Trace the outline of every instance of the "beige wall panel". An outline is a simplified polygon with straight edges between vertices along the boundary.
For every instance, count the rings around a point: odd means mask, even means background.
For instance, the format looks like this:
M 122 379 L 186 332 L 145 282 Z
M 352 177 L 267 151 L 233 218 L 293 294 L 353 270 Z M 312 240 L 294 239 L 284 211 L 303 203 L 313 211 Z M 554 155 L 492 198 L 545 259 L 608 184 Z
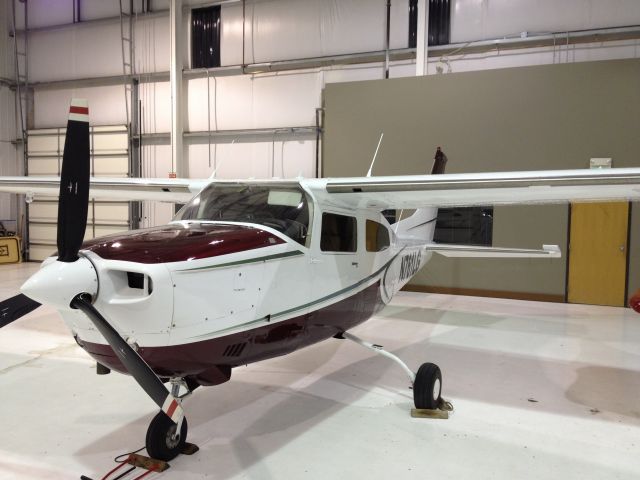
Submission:
M 56 221 L 57 217 L 57 213 L 58 207 L 57 202 L 39 201 L 35 201 L 30 204 L 29 210 L 29 215 L 30 221 L 34 222 L 51 221 Z
M 54 223 L 47 224 L 31 223 L 30 221 L 29 228 L 29 239 L 31 243 L 39 243 L 50 244 L 55 245 L 56 241 L 57 231 L 57 225 Z
M 125 173 L 119 174 L 114 173 L 112 174 L 97 174 L 93 176 L 96 177 L 102 177 L 121 178 L 127 178 L 128 176 L 128 174 L 123 174 Z
M 118 177 L 122 176 L 126 176 L 128 169 L 128 157 L 125 155 L 121 157 L 105 157 L 95 156 L 93 160 L 94 176 L 114 176 Z
M 56 154 L 63 151 L 64 141 L 64 137 L 61 137 L 59 145 L 57 133 L 53 135 L 29 135 L 28 141 L 29 143 L 29 151 L 30 155 L 47 154 Z
M 59 175 L 59 162 L 58 158 L 46 157 L 30 157 L 28 160 L 28 169 L 29 175 L 53 175 L 55 176 Z
M 42 261 L 50 256 L 57 250 L 57 246 L 38 245 L 30 244 L 29 255 L 31 261 Z
M 104 133 L 92 135 L 92 146 L 95 151 L 122 152 L 126 152 L 128 148 L 127 132 L 126 131 L 122 133 Z M 97 132 L 97 127 L 93 130 Z
M 128 203 L 124 202 L 95 202 L 95 213 L 98 223 L 119 224 L 128 225 Z M 57 214 L 58 206 L 57 201 L 34 201 L 30 207 L 29 213 L 31 221 L 36 222 L 50 222 L 55 223 L 57 220 Z M 88 210 L 88 221 L 93 221 L 93 216 L 94 208 L 91 204 Z
M 449 158 L 448 173 L 577 168 L 588 168 L 590 157 L 612 157 L 615 167 L 640 167 L 640 136 L 637 132 L 640 115 L 640 61 L 636 59 L 540 66 L 327 85 L 324 92 L 325 126 L 323 149 L 323 176 L 358 176 L 366 174 L 381 131 L 384 137 L 373 171 L 374 175 L 421 174 L 429 171 L 436 146 L 442 146 Z M 445 259 L 435 257 L 413 282 L 424 285 L 564 295 L 565 263 L 560 260 L 496 259 Z M 498 207 L 495 212 L 494 244 L 517 247 L 540 247 L 541 243 L 558 243 L 564 251 L 566 247 L 567 209 L 559 206 L 541 207 Z M 640 250 L 632 249 L 629 275 L 631 291 L 640 286 Z M 639 212 L 634 210 L 631 234 L 633 240 L 640 234 Z
M 128 203 L 120 202 L 95 202 L 95 215 L 98 223 L 113 223 L 122 224 L 126 227 L 128 225 L 129 209 Z M 92 207 L 90 206 L 89 211 L 92 212 Z
M 30 243 L 41 244 L 47 244 L 56 245 L 57 229 L 57 223 L 29 223 L 29 229 Z M 127 230 L 127 226 L 119 227 L 95 226 L 96 236 L 104 235 L 98 232 L 104 231 L 108 231 L 106 232 Z M 93 230 L 90 224 L 88 225 L 84 236 L 84 240 L 88 240 L 94 238 Z

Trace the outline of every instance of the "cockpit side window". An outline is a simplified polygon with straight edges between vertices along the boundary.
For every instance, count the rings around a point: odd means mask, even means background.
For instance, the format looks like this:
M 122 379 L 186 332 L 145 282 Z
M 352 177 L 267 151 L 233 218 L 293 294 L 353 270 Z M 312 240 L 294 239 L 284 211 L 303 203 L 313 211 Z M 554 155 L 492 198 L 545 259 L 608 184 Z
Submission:
M 302 245 L 308 245 L 309 227 L 311 219 L 310 202 L 305 192 L 300 187 L 278 186 L 264 186 L 244 184 L 211 184 L 179 211 L 174 220 L 224 221 L 253 223 L 263 225 L 279 231 Z
M 324 212 L 322 216 L 322 227 L 320 243 L 321 251 L 330 252 L 356 252 L 357 248 L 357 222 L 355 217 L 348 216 Z

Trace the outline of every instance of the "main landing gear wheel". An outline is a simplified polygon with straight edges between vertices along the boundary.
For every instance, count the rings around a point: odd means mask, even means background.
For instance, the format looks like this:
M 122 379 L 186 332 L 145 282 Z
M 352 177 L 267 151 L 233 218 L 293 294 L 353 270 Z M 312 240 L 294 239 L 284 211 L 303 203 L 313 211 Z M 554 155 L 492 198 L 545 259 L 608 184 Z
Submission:
M 187 436 L 188 427 L 186 418 L 183 419 L 179 437 L 175 435 L 177 426 L 164 412 L 159 412 L 151 422 L 147 431 L 146 440 L 146 449 L 150 457 L 159 460 L 169 461 L 176 457 L 181 452 L 184 447 Z
M 432 363 L 423 363 L 420 367 L 417 373 L 413 386 L 414 404 L 417 409 L 423 409 L 434 410 L 439 408 L 441 401 L 442 379 L 441 371 L 438 366 Z

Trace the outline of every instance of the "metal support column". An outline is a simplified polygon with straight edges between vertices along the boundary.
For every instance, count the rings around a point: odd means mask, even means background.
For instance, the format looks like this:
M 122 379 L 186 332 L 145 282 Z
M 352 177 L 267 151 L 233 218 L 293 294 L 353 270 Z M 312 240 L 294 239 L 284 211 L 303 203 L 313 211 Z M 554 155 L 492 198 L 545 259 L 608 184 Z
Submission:
M 384 74 L 384 78 L 387 79 L 389 78 L 389 70 L 390 64 L 389 60 L 390 38 L 390 28 L 391 6 L 391 0 L 387 0 L 386 5 L 386 25 L 385 48 L 385 53 Z
M 417 9 L 418 13 L 417 38 L 416 65 L 416 76 L 428 75 L 428 34 L 429 0 L 418 0 L 418 5 Z
M 126 123 L 128 133 L 129 155 L 129 176 L 135 178 L 140 176 L 140 136 L 139 113 L 139 82 L 135 77 L 135 47 L 134 0 L 129 0 L 127 11 L 123 4 L 124 0 L 119 0 L 120 18 L 122 66 Z M 141 203 L 131 201 L 129 205 L 129 229 L 138 229 L 141 215 Z
M 121 47 L 122 51 L 122 70 L 124 82 L 125 107 L 127 128 L 130 128 L 130 120 L 131 84 L 128 80 L 134 73 L 135 66 L 133 38 L 133 0 L 129 0 L 129 9 L 127 12 L 123 5 L 123 0 L 119 0 L 120 12 Z
M 141 177 L 142 166 L 141 155 L 141 107 L 139 99 L 139 79 L 133 79 L 131 85 L 131 123 L 129 131 L 129 173 L 130 177 L 137 178 Z M 129 204 L 129 227 L 131 230 L 140 228 L 140 222 L 142 214 L 142 206 L 140 201 L 131 201 Z
M 171 127 L 172 165 L 172 173 L 175 173 L 178 178 L 188 178 L 188 170 L 187 166 L 183 161 L 183 133 L 182 110 L 182 76 L 183 72 L 182 63 L 181 34 L 182 12 L 182 0 L 171 0 L 170 7 L 171 47 L 170 70 L 171 100 L 171 112 L 172 116 Z
M 21 141 L 23 161 L 23 175 L 28 176 L 28 137 L 27 132 L 32 122 L 32 109 L 28 78 L 28 0 L 21 1 L 24 11 L 24 22 L 21 47 L 16 22 L 16 0 L 12 0 L 12 24 L 14 45 L 15 93 L 16 117 L 16 135 Z M 18 233 L 22 238 L 22 258 L 29 261 L 29 231 L 28 224 L 30 199 L 25 197 L 26 202 L 22 203 L 22 195 L 18 201 L 17 226 Z

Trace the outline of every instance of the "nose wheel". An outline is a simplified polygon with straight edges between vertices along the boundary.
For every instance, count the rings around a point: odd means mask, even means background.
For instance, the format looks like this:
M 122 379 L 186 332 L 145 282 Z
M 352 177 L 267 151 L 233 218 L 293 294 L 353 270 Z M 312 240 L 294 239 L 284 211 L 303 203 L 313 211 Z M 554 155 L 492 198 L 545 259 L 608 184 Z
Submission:
M 187 436 L 188 427 L 186 418 L 182 419 L 179 435 L 177 431 L 178 426 L 163 412 L 159 412 L 153 419 L 148 428 L 146 438 L 146 449 L 150 457 L 155 459 L 167 461 L 171 460 L 184 450 Z

